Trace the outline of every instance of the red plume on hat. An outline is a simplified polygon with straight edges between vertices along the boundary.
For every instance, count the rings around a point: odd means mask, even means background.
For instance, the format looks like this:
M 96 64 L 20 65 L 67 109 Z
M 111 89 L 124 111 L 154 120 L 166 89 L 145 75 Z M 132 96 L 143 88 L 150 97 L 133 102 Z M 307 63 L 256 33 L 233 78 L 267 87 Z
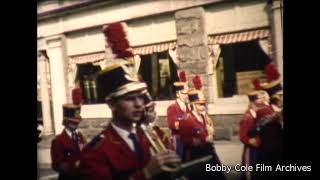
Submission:
M 280 75 L 280 74 L 277 69 L 275 65 L 270 63 L 271 64 L 268 64 L 265 68 L 265 69 L 267 76 L 267 81 L 270 82 L 274 81 L 275 80 L 279 79 Z
M 119 22 L 116 22 L 103 27 L 103 32 L 112 51 L 112 52 L 116 57 L 117 58 L 122 58 L 131 57 L 135 56 L 133 54 L 130 50 L 130 45 L 126 37 L 126 33 L 124 30 L 123 24 Z
M 181 82 L 187 82 L 187 80 L 185 71 L 180 71 L 179 74 L 179 78 Z
M 261 90 L 262 88 L 261 84 L 259 79 L 254 79 L 252 82 L 254 86 L 254 89 L 257 90 Z
M 82 95 L 82 91 L 80 87 L 77 87 L 73 89 L 72 92 L 72 100 L 73 104 L 78 105 L 80 105 L 82 103 L 83 99 Z
M 202 86 L 202 82 L 199 75 L 195 75 L 192 79 L 194 87 L 198 90 L 201 90 Z

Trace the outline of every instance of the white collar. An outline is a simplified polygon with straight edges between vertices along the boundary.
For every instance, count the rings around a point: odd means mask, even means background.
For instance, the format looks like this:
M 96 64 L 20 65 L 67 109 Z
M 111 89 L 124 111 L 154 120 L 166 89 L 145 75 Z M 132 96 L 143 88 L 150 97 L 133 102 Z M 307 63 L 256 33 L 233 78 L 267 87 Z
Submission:
M 178 104 L 182 111 L 186 112 L 186 105 L 185 104 L 181 99 L 177 98 L 176 100 Z
M 256 118 L 256 113 L 253 109 L 249 109 L 249 112 L 253 118 Z
M 128 131 L 119 127 L 113 123 L 111 121 L 111 125 L 119 135 L 123 138 L 128 138 L 129 134 L 132 133 L 136 134 L 136 129 L 133 127 L 131 132 Z
M 65 130 L 68 136 L 72 138 L 72 132 L 67 128 L 65 128 Z M 75 132 L 78 134 L 78 130 L 76 128 Z
M 111 125 L 118 134 L 127 144 L 132 151 L 134 151 L 134 145 L 132 141 L 129 137 L 129 134 L 132 133 L 136 134 L 136 129 L 134 126 L 133 128 L 131 132 L 130 132 L 119 127 L 113 123 L 111 121 Z
M 192 112 L 192 113 L 196 118 L 199 122 L 204 123 L 204 120 L 206 120 L 201 118 L 203 117 L 200 117 L 200 116 L 197 112 L 193 111 Z
M 281 112 L 281 107 L 280 109 L 277 105 L 271 104 L 271 106 L 275 112 Z

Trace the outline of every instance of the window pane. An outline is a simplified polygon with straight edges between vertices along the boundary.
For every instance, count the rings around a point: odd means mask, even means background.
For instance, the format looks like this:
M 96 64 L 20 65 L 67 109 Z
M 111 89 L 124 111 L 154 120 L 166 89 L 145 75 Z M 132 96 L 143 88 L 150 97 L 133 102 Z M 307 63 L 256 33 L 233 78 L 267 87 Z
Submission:
M 87 104 L 98 103 L 98 97 L 96 87 L 96 75 L 101 71 L 101 67 L 100 66 L 96 66 L 91 63 L 87 63 L 85 64 L 78 64 L 77 67 L 77 72 L 75 82 L 79 81 L 79 84 L 82 90 L 82 95 L 84 98 L 84 103 Z
M 224 73 L 222 85 L 223 91 L 223 96 L 226 97 L 231 97 L 235 92 L 235 79 L 236 81 L 235 72 L 236 74 L 235 69 L 235 46 L 233 45 L 228 45 L 226 46 L 221 46 L 223 59 L 224 64 L 223 65 Z
M 154 98 L 154 94 L 152 94 L 152 78 L 151 76 L 152 72 L 151 59 L 151 55 L 141 55 L 141 61 L 138 73 L 142 76 L 143 79 L 146 83 L 148 87 L 148 90 L 153 98 Z
M 167 51 L 162 53 L 158 54 L 159 64 L 159 79 L 160 77 L 159 86 L 159 95 L 157 99 L 160 100 L 170 100 L 175 98 L 175 94 L 173 84 L 176 81 L 178 81 L 177 69 L 176 66 L 173 61 L 170 57 Z
M 141 56 L 141 65 L 140 63 L 139 73 L 147 84 L 148 86 L 148 90 L 152 96 L 154 100 L 170 100 L 175 98 L 174 88 L 173 87 L 173 83 L 178 80 L 177 70 L 176 66 L 166 51 L 161 53 L 151 55 L 147 55 Z
M 253 41 L 238 43 L 225 45 L 221 45 L 223 62 L 223 78 L 221 82 L 222 84 L 223 97 L 230 97 L 238 93 L 237 84 L 237 72 L 245 72 L 252 71 L 263 70 L 266 64 L 270 63 L 270 59 L 261 49 L 259 45 L 257 40 Z

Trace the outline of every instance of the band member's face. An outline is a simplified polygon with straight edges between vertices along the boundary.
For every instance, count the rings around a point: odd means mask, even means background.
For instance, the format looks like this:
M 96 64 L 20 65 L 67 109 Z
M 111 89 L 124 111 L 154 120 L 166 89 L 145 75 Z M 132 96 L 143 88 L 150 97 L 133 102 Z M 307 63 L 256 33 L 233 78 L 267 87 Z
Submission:
M 78 127 L 79 123 L 71 122 L 73 121 L 68 121 L 67 124 L 67 128 L 73 131 L 74 129 L 75 131 Z
M 279 94 L 280 95 L 278 95 L 273 99 L 275 106 L 276 104 L 279 108 L 283 108 L 283 96 Z
M 113 112 L 113 115 L 120 119 L 129 121 L 134 122 L 141 120 L 144 110 L 144 99 L 143 94 L 139 91 L 131 93 L 119 98 L 112 103 L 108 104 Z
M 270 97 L 267 92 L 263 91 L 259 94 L 258 99 L 259 100 L 261 100 L 266 102 L 270 102 Z
M 204 112 L 206 109 L 206 104 L 204 103 L 196 103 L 195 106 L 196 106 L 196 110 L 199 112 Z
M 156 117 L 155 107 L 155 103 L 153 101 L 151 104 L 150 102 L 146 108 L 146 110 L 145 114 L 147 123 L 153 123 L 155 121 Z
M 179 91 L 178 96 L 182 101 L 186 103 L 188 100 L 188 94 L 186 93 L 180 92 Z
M 265 99 L 264 99 L 259 98 L 255 100 L 254 103 L 255 104 L 263 104 L 265 101 Z
M 255 111 L 257 110 L 257 108 L 255 102 L 250 102 L 249 104 L 249 108 Z

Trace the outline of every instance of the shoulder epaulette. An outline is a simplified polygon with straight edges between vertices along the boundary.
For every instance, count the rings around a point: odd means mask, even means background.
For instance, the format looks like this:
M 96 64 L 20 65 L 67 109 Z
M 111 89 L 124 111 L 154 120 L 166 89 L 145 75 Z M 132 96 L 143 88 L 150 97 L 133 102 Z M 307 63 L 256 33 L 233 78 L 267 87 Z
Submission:
M 87 146 L 91 148 L 94 148 L 95 147 L 103 141 L 105 137 L 103 134 L 98 134 L 100 135 L 95 136 L 88 144 Z

